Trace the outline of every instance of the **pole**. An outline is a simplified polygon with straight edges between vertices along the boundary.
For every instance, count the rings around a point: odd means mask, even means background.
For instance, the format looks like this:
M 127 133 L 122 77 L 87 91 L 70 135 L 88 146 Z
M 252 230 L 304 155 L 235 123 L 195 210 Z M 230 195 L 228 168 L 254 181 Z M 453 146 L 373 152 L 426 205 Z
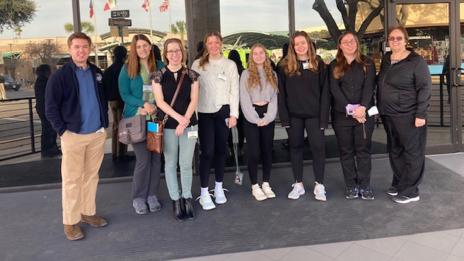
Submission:
M 80 9 L 79 0 L 72 0 L 73 16 L 73 22 L 74 32 L 80 32 L 82 31 L 80 15 Z
M 153 37 L 152 16 L 151 0 L 148 0 L 149 15 L 150 31 L 150 41 L 154 42 L 153 41 Z
M 97 27 L 96 16 L 95 11 L 93 15 L 94 31 L 94 46 L 95 60 L 95 64 L 98 68 L 99 66 L 98 52 L 97 43 Z

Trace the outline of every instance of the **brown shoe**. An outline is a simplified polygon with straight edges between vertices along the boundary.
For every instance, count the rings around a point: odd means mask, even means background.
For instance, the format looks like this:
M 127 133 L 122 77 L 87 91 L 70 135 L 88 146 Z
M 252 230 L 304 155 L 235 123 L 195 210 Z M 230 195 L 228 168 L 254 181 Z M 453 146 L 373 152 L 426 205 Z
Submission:
M 79 225 L 77 224 L 73 225 L 64 225 L 64 234 L 65 234 L 67 239 L 71 241 L 79 240 L 84 238 L 84 235 Z
M 81 215 L 81 221 L 82 223 L 86 223 L 95 228 L 104 227 L 108 225 L 108 223 L 105 219 L 101 217 L 96 215 L 90 216 L 85 215 Z

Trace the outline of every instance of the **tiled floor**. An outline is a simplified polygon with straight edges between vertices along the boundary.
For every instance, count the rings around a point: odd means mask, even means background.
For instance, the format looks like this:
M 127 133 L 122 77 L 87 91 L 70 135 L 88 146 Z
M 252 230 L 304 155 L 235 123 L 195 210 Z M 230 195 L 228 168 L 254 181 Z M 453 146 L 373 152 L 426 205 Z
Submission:
M 462 229 L 441 231 L 409 235 L 397 237 L 382 238 L 369 240 L 354 241 L 315 245 L 274 249 L 219 255 L 182 259 L 177 260 L 190 261 L 229 261 L 233 260 L 248 261 L 274 261 L 287 260 L 296 261 L 300 260 L 329 261 L 357 261 L 361 260 L 370 261 L 464 261 L 464 223 Z M 446 154 L 427 156 L 429 158 L 463 176 L 464 176 L 464 153 L 454 153 L 452 154 Z

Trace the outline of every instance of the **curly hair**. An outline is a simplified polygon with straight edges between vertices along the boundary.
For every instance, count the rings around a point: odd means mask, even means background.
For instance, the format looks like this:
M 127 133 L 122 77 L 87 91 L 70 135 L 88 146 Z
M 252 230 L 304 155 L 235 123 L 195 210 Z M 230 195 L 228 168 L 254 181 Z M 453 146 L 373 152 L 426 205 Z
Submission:
M 309 59 L 310 68 L 309 69 L 314 72 L 318 72 L 318 61 L 315 48 L 313 43 L 311 39 L 307 33 L 303 31 L 296 31 L 290 39 L 290 43 L 288 49 L 288 53 L 284 60 L 282 65 L 284 70 L 284 74 L 291 76 L 295 75 L 299 75 L 300 65 L 297 59 L 297 55 L 295 51 L 295 38 L 300 36 L 304 37 L 307 43 L 308 47 L 307 55 Z
M 247 88 L 250 90 L 257 87 L 261 85 L 260 82 L 260 78 L 257 65 L 253 59 L 253 53 L 257 48 L 261 48 L 267 55 L 267 49 L 260 43 L 255 43 L 251 48 L 248 64 L 248 68 L 249 76 L 247 82 Z M 276 76 L 273 70 L 270 61 L 266 54 L 266 59 L 263 65 L 264 73 L 265 71 L 266 80 L 272 87 L 277 90 L 277 81 Z

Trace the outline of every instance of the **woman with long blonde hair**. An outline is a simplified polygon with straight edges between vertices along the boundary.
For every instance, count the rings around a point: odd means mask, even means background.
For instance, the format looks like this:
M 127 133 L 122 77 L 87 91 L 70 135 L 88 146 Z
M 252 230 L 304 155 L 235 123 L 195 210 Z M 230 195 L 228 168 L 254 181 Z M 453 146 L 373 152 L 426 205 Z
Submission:
M 304 130 L 307 132 L 313 157 L 313 169 L 315 177 L 314 195 L 316 200 L 326 201 L 326 197 L 325 188 L 323 184 L 324 179 L 325 157 L 325 140 L 324 129 L 328 126 L 329 103 L 327 72 L 324 62 L 317 56 L 313 43 L 307 33 L 303 31 L 298 31 L 291 37 L 287 56 L 283 61 L 279 71 L 279 113 L 283 128 L 288 128 L 291 161 L 295 182 L 292 186 L 292 191 L 288 194 L 288 198 L 293 199 L 298 199 L 301 195 L 305 194 L 303 183 L 303 164 Z
M 340 155 L 340 159 L 346 187 L 345 194 L 345 199 L 355 199 L 359 197 L 365 200 L 374 200 L 374 193 L 370 186 L 371 160 L 371 139 L 375 120 L 367 115 L 366 111 L 374 105 L 375 73 L 375 67 L 373 62 L 367 57 L 361 54 L 360 50 L 359 39 L 354 33 L 348 31 L 344 33 L 339 37 L 338 42 L 336 59 L 330 65 L 330 71 L 329 75 L 330 83 L 330 90 L 332 98 L 332 123 L 337 139 Z
M 252 187 L 252 195 L 259 201 L 276 197 L 269 184 L 272 165 L 272 152 L 274 133 L 274 123 L 277 112 L 278 89 L 277 78 L 276 74 L 273 70 L 265 47 L 261 44 L 257 43 L 252 46 L 249 58 L 248 69 L 242 73 L 240 81 L 240 105 L 245 118 L 244 129 L 248 151 L 248 170 Z M 262 187 L 258 184 L 257 177 L 257 171 L 258 163 L 260 156 L 262 161 L 263 179 Z
M 215 205 L 212 200 L 208 190 L 208 185 L 210 168 L 214 156 L 215 178 L 215 184 L 214 195 L 216 204 L 223 204 L 227 202 L 222 183 L 224 174 L 224 170 L 226 155 L 227 139 L 229 134 L 229 129 L 236 125 L 239 114 L 239 77 L 235 63 L 222 55 L 222 37 L 218 32 L 207 33 L 204 39 L 205 49 L 200 59 L 195 60 L 191 68 L 199 73 L 200 91 L 198 106 L 198 121 L 200 145 L 201 152 L 200 157 L 200 167 L 201 193 L 199 201 L 204 210 L 214 209 Z
M 119 77 L 119 89 L 121 97 L 124 102 L 123 118 L 132 117 L 136 115 L 145 115 L 148 117 L 154 113 L 155 109 L 150 78 L 150 74 L 156 71 L 156 69 L 162 67 L 162 64 L 156 64 L 152 51 L 151 42 L 145 35 L 140 34 L 134 36 L 131 43 L 129 57 L 126 65 L 122 67 Z M 157 198 L 160 176 L 160 154 L 154 154 L 147 150 L 145 141 L 132 144 L 136 159 L 133 177 L 132 192 L 133 205 L 134 209 L 137 214 L 146 214 L 149 212 L 155 212 L 160 210 L 161 206 Z

